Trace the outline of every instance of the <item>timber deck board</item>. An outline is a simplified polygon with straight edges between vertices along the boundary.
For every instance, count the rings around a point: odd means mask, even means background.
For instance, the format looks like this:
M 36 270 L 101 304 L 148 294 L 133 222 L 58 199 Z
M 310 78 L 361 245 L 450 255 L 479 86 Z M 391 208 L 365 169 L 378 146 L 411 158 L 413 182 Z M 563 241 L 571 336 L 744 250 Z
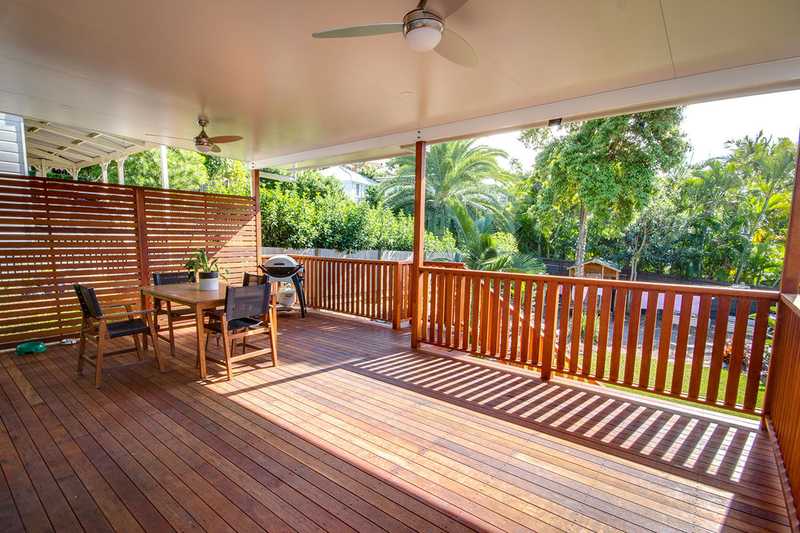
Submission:
M 102 389 L 96 390 L 87 370 L 81 379 L 75 373 L 77 347 L 56 345 L 43 354 L 22 358 L 0 353 L 0 531 L 122 531 L 471 531 L 639 531 L 788 530 L 790 523 L 770 438 L 753 424 L 679 407 L 670 408 L 560 381 L 541 382 L 535 374 L 507 370 L 473 359 L 410 351 L 408 334 L 368 323 L 313 312 L 305 320 L 292 316 L 279 319 L 279 367 L 259 358 L 234 365 L 234 379 L 227 383 L 223 367 L 210 363 L 208 381 L 199 381 L 194 366 L 194 329 L 176 330 L 176 358 L 168 358 L 169 372 L 160 374 L 149 360 L 138 364 L 131 355 L 108 361 Z M 212 339 L 208 350 L 219 352 Z

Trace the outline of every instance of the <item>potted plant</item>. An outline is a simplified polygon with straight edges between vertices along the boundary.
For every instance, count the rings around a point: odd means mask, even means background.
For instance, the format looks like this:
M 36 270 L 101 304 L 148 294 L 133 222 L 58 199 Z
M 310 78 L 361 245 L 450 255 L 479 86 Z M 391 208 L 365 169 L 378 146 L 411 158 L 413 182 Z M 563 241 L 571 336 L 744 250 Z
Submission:
M 207 291 L 213 291 L 218 290 L 219 286 L 220 269 L 216 259 L 211 259 L 206 249 L 198 249 L 195 253 L 186 263 L 185 267 L 191 272 L 195 272 L 195 279 L 199 279 L 200 290 Z

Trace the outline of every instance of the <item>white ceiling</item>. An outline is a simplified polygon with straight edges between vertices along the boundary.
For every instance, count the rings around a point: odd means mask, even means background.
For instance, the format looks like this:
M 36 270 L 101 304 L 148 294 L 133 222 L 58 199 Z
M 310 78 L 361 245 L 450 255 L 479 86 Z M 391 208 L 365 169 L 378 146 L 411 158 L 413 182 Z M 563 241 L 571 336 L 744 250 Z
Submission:
M 479 67 L 470 71 L 434 55 L 408 51 L 399 35 L 337 40 L 313 40 L 310 32 L 337 26 L 399 20 L 417 0 L 138 0 L 134 2 L 103 0 L 5 0 L 0 3 L 0 110 L 127 137 L 158 141 L 148 133 L 190 138 L 197 133 L 196 116 L 202 111 L 210 117 L 209 135 L 238 134 L 245 140 L 224 146 L 225 155 L 264 164 L 339 157 L 352 151 L 372 157 L 395 151 L 422 129 L 421 136 L 432 139 L 528 124 L 546 117 L 517 111 L 535 109 L 590 114 L 613 109 L 603 95 L 618 94 L 614 109 L 623 109 L 619 97 L 631 98 L 633 108 L 706 98 L 710 95 L 771 90 L 800 84 L 800 0 L 472 0 L 448 19 L 446 23 L 472 43 L 479 56 Z M 596 98 L 583 107 L 543 107 L 586 97 Z M 486 118 L 505 113 L 503 122 Z M 789 59 L 757 70 L 761 64 Z M 462 128 L 448 129 L 444 125 L 460 123 Z

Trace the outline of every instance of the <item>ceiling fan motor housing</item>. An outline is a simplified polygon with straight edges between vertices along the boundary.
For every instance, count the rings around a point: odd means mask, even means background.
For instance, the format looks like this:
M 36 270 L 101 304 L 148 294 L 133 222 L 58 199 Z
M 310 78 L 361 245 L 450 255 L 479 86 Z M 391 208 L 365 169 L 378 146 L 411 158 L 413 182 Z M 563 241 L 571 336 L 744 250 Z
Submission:
M 418 33 L 429 33 L 437 32 L 439 40 L 444 29 L 444 21 L 440 16 L 433 12 L 422 9 L 415 9 L 406 14 L 403 19 L 403 35 L 410 44 L 412 40 L 409 35 L 412 31 L 421 29 L 424 31 Z M 421 43 L 426 49 L 432 49 L 433 46 L 428 47 Z M 438 39 L 435 39 L 434 47 L 438 43 Z M 423 48 L 418 51 L 424 51 Z

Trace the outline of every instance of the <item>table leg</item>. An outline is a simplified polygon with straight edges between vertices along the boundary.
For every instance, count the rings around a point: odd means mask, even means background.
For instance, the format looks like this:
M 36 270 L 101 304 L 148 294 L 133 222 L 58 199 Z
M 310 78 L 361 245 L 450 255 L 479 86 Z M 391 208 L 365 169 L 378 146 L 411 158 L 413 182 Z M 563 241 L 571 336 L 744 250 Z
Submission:
M 140 290 L 140 305 L 141 305 L 140 309 L 144 310 L 147 309 L 147 298 L 144 292 Z M 145 335 L 143 335 L 143 348 L 146 352 L 148 348 L 148 337 Z M 156 336 L 153 337 L 153 342 L 156 343 Z M 155 321 L 155 316 L 154 319 Z
M 199 304 L 195 306 L 197 335 L 197 351 L 199 358 L 199 370 L 201 379 L 206 379 L 207 374 L 205 347 L 205 343 L 203 340 L 203 328 L 204 330 L 203 317 L 205 308 Z

